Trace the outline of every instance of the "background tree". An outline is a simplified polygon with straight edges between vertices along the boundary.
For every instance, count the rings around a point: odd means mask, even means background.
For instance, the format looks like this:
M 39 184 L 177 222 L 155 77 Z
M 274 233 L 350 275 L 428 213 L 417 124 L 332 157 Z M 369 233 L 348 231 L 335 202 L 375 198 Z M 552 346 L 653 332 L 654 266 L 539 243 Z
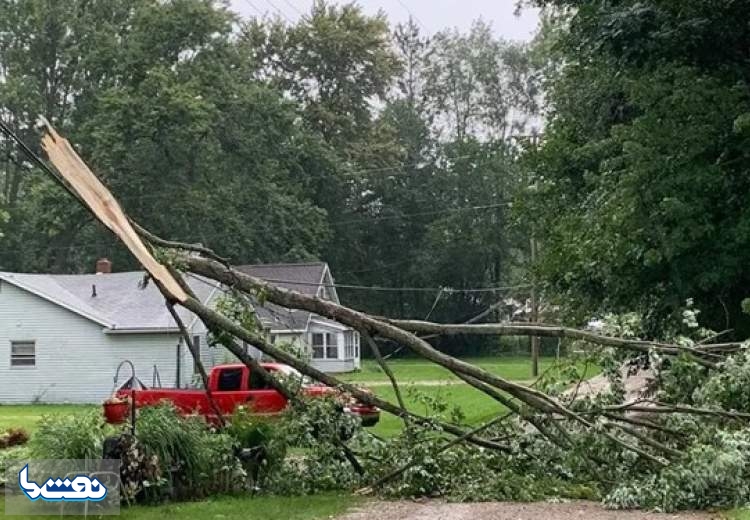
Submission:
M 488 25 L 478 21 L 469 32 L 444 31 L 427 39 L 413 21 L 391 29 L 383 13 L 368 17 L 357 4 L 340 5 L 319 1 L 295 23 L 274 19 L 239 20 L 222 2 L 207 0 L 131 0 L 119 3 L 80 1 L 61 3 L 34 0 L 2 3 L 0 39 L 0 104 L 3 117 L 30 142 L 37 142 L 34 120 L 41 113 L 67 134 L 134 217 L 150 229 L 179 240 L 204 243 L 239 263 L 320 259 L 330 262 L 340 282 L 412 288 L 405 291 L 339 291 L 345 302 L 380 314 L 453 320 L 472 317 L 506 293 L 465 291 L 473 288 L 506 285 L 524 278 L 518 267 L 525 241 L 522 227 L 509 225 L 507 201 L 520 179 L 514 138 L 535 124 L 537 75 L 529 48 L 496 38 Z M 88 272 L 98 256 L 110 256 L 119 270 L 136 267 L 115 241 L 48 179 L 18 157 L 16 150 L 3 141 L 1 207 L 10 217 L 0 228 L 6 236 L 0 256 L 0 269 L 15 271 Z
M 99 174 L 119 193 L 130 212 L 155 229 L 176 229 L 165 209 L 183 207 L 177 225 L 182 239 L 227 246 L 227 253 L 244 261 L 294 260 L 317 257 L 328 233 L 324 212 L 306 197 L 306 174 L 319 175 L 330 163 L 324 142 L 297 122 L 295 107 L 271 87 L 259 81 L 247 84 L 250 57 L 233 39 L 234 16 L 220 5 L 206 0 L 162 2 L 144 0 L 126 4 L 74 2 L 49 6 L 49 2 L 6 3 L 7 41 L 0 59 L 9 79 L 3 86 L 3 104 L 16 118 L 13 126 L 32 132 L 35 113 L 68 125 Z M 22 164 L 10 167 L 5 202 L 11 210 L 2 267 L 17 270 L 88 270 L 98 255 L 114 256 L 119 268 L 128 268 L 128 260 L 99 229 L 54 186 Z M 23 43 L 27 39 L 32 42 L 48 42 L 38 52 Z M 51 80 L 46 71 L 61 69 Z
M 544 238 L 540 270 L 550 289 L 581 318 L 605 310 L 639 309 L 657 329 L 665 316 L 677 311 L 687 298 L 694 298 L 710 326 L 720 329 L 733 327 L 746 334 L 748 323 L 741 315 L 740 302 L 747 294 L 747 257 L 750 222 L 746 201 L 748 197 L 748 112 L 750 108 L 747 62 L 750 52 L 750 30 L 746 23 L 750 7 L 744 2 L 609 2 L 537 2 L 557 9 L 555 56 L 562 65 L 548 80 L 549 122 L 541 148 L 529 157 L 528 167 L 534 178 L 535 195 L 527 200 L 530 215 L 539 215 Z

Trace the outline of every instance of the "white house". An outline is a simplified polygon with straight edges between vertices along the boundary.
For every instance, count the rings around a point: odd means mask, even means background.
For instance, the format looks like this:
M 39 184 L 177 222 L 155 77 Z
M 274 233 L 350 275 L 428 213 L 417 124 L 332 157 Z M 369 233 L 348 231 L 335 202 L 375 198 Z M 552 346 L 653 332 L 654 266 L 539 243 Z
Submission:
M 349 372 L 360 368 L 360 340 L 359 333 L 336 322 L 305 311 L 292 310 L 267 303 L 262 306 L 256 306 L 256 311 L 264 327 L 268 331 L 270 341 L 275 344 L 296 344 L 309 354 L 312 366 L 326 372 Z M 340 303 L 328 264 L 323 262 L 309 263 L 246 265 L 235 268 L 240 271 L 266 281 L 280 287 L 323 299 Z
M 97 262 L 97 274 L 66 275 L 10 273 L 0 271 L 0 403 L 51 402 L 98 403 L 111 394 L 115 386 L 114 376 L 118 366 L 124 360 L 132 361 L 137 377 L 148 386 L 185 387 L 193 380 L 194 368 L 192 359 L 156 287 L 152 284 L 143 285 L 144 273 L 139 271 L 112 273 L 110 262 L 103 260 Z M 335 322 L 304 312 L 290 310 L 267 304 L 255 309 L 273 342 L 295 342 L 309 352 L 315 366 L 323 371 L 334 372 L 353 370 L 359 367 L 359 338 L 357 333 Z M 323 263 L 241 266 L 242 270 L 280 286 L 338 301 L 328 265 Z M 207 367 L 234 360 L 225 349 L 208 347 L 205 328 L 195 316 L 183 309 L 177 309 L 182 319 L 201 348 L 201 357 Z M 210 306 L 225 293 L 214 282 L 190 275 L 187 280 L 197 297 Z M 117 384 L 125 382 L 130 376 L 130 368 L 122 367 Z

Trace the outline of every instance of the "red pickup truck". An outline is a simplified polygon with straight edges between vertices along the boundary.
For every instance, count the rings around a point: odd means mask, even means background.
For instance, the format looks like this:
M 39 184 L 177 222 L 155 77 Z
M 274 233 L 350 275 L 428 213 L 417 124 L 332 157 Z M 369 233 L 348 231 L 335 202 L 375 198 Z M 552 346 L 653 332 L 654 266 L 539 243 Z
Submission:
M 238 406 L 244 405 L 249 407 L 256 413 L 264 415 L 278 414 L 286 408 L 287 400 L 282 394 L 273 388 L 259 375 L 253 374 L 249 368 L 243 364 L 228 364 L 213 367 L 209 374 L 208 383 L 212 398 L 223 415 L 230 416 Z M 217 417 L 209 401 L 207 393 L 204 389 L 172 389 L 162 388 L 142 389 L 120 388 L 113 397 L 104 402 L 104 412 L 107 422 L 114 423 L 124 422 L 128 415 L 129 402 L 133 400 L 136 408 L 158 405 L 166 401 L 172 403 L 179 412 L 186 415 L 196 413 L 203 415 L 210 422 L 217 423 Z M 301 381 L 304 394 L 310 396 L 321 396 L 334 394 L 335 390 L 327 386 L 311 382 L 295 369 L 287 365 L 275 363 L 261 363 L 261 366 L 271 373 L 275 372 Z M 372 426 L 378 422 L 380 413 L 378 408 L 350 399 L 344 405 L 345 411 L 360 417 L 364 426 Z

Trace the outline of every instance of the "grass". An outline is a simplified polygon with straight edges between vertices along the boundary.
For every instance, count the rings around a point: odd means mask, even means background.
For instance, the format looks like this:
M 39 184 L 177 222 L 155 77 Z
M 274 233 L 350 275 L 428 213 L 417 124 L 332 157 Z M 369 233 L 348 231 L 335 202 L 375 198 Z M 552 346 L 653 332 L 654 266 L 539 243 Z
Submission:
M 465 416 L 465 425 L 476 426 L 503 412 L 507 409 L 485 394 L 458 380 L 454 375 L 432 363 L 418 360 L 400 359 L 388 362 L 400 384 L 406 406 L 412 411 L 419 414 L 426 414 L 427 410 L 417 395 L 422 394 L 442 400 L 451 407 L 456 406 L 460 408 Z M 465 360 L 507 379 L 518 381 L 531 381 L 531 367 L 529 358 L 494 357 L 470 359 Z M 396 396 L 387 378 L 374 360 L 364 360 L 361 372 L 345 375 L 348 380 L 357 383 L 375 383 L 370 388 L 376 395 L 393 403 L 397 403 Z M 371 431 L 385 437 L 398 434 L 403 426 L 402 420 L 386 412 L 382 412 L 380 421 Z M 541 358 L 539 371 L 554 370 L 555 358 Z M 588 367 L 586 371 L 587 377 L 595 376 L 600 370 L 596 367 Z M 431 385 L 423 384 L 430 381 Z
M 479 424 L 503 412 L 507 409 L 488 396 L 465 384 L 448 384 L 440 386 L 427 386 L 415 384 L 400 388 L 406 405 L 412 412 L 422 415 L 427 413 L 426 406 L 420 402 L 418 394 L 423 394 L 429 397 L 444 400 L 450 407 L 458 406 L 465 415 L 465 422 L 470 425 Z M 391 414 L 382 411 L 379 423 L 370 430 L 380 436 L 388 437 L 396 435 L 401 431 L 403 424 L 402 420 Z M 389 386 L 372 387 L 375 394 L 393 403 L 397 403 L 394 390 Z
M 444 369 L 430 362 L 410 359 L 397 359 L 388 361 L 399 381 L 408 407 L 417 413 L 425 413 L 425 408 L 420 404 L 416 392 L 446 401 L 451 406 L 458 406 L 463 410 L 468 425 L 478 424 L 503 411 L 503 407 L 487 396 L 463 383 L 457 384 L 457 378 Z M 22 427 L 33 434 L 42 415 L 76 413 L 94 405 L 0 405 L 0 431 L 13 427 Z M 465 360 L 507 379 L 518 381 L 530 381 L 532 376 L 529 357 L 485 357 Z M 343 375 L 342 379 L 357 383 L 376 383 L 370 388 L 379 396 L 393 403 L 397 402 L 386 376 L 373 360 L 363 360 L 362 371 Z M 389 436 L 397 434 L 403 425 L 401 420 L 387 413 L 382 413 L 380 423 L 371 430 L 378 435 Z M 554 358 L 541 358 L 540 371 L 549 370 L 554 364 Z M 599 370 L 589 366 L 587 373 L 591 377 Z
M 750 509 L 742 508 L 744 509 L 736 509 L 725 513 L 724 517 L 728 520 L 750 520 Z
M 12 427 L 15 428 L 23 428 L 29 432 L 33 432 L 42 416 L 46 415 L 78 413 L 93 405 L 53 405 L 37 404 L 35 405 L 0 405 L 0 432 Z
M 457 377 L 445 369 L 429 361 L 410 359 L 395 359 L 388 362 L 397 379 L 402 382 L 437 381 L 456 381 Z M 463 360 L 474 364 L 494 374 L 511 380 L 522 381 L 532 381 L 530 358 L 526 357 L 487 357 L 485 358 L 468 358 Z M 388 382 L 387 376 L 382 371 L 375 360 L 363 360 L 361 371 L 342 375 L 342 379 L 352 382 Z M 540 372 L 542 372 L 555 364 L 555 359 L 550 357 L 540 358 Z
M 281 497 L 270 496 L 250 497 L 217 497 L 206 501 L 173 503 L 156 506 L 136 506 L 122 509 L 119 518 L 126 520 L 132 519 L 143 520 L 166 520 L 170 519 L 191 520 L 217 519 L 226 520 L 264 520 L 280 518 L 291 520 L 312 520 L 331 517 L 341 514 L 357 502 L 353 496 L 332 494 L 319 494 L 310 496 L 294 497 L 285 496 Z M 5 514 L 5 497 L 0 493 L 0 516 Z M 39 516 L 15 516 L 12 518 L 33 520 Z M 83 518 L 79 517 L 67 516 L 64 518 Z
M 459 405 L 467 416 L 467 422 L 471 424 L 480 421 L 503 408 L 490 398 L 465 384 L 447 384 L 439 386 L 430 386 L 415 384 L 402 387 L 402 392 L 409 408 L 418 413 L 425 413 L 425 407 L 419 403 L 418 392 L 436 398 L 441 398 L 451 405 Z M 43 415 L 55 414 L 78 413 L 86 409 L 87 405 L 1 405 L 0 410 L 0 431 L 13 427 L 22 427 L 32 434 L 36 429 L 39 421 Z M 380 423 L 371 430 L 380 436 L 392 436 L 398 433 L 402 426 L 401 420 L 390 414 L 382 413 Z M 376 394 L 394 403 L 397 402 L 393 389 L 388 385 L 379 385 L 372 388 Z

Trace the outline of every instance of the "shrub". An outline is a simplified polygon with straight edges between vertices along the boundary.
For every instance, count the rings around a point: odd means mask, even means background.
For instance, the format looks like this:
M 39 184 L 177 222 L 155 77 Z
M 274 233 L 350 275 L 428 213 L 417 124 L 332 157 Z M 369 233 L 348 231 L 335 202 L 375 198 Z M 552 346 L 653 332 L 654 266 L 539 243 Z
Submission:
M 44 416 L 40 419 L 38 430 L 32 438 L 30 444 L 34 457 L 45 459 L 101 459 L 103 439 L 115 430 L 105 423 L 101 412 L 94 410 L 84 412 L 62 415 L 63 414 Z
M 5 483 L 7 465 L 8 461 L 21 460 L 28 459 L 32 457 L 30 448 L 27 446 L 15 446 L 0 451 L 0 489 Z
M 324 491 L 349 490 L 361 482 L 360 477 L 344 454 L 344 439 L 355 439 L 361 435 L 362 429 L 359 420 L 343 412 L 341 404 L 334 398 L 312 398 L 291 405 L 280 419 L 274 430 L 275 435 L 271 443 L 271 449 L 278 450 L 295 449 L 278 464 L 269 467 L 263 490 L 270 493 L 287 494 L 310 494 Z
M 735 355 L 728 357 L 722 364 L 722 369 L 711 374 L 705 384 L 696 390 L 694 398 L 696 402 L 702 405 L 720 407 L 727 410 L 733 410 L 745 412 L 750 412 L 750 394 L 747 390 L 750 386 L 750 357 L 746 348 Z
M 171 405 L 156 406 L 141 409 L 136 426 L 136 437 L 148 454 L 157 457 L 162 476 L 171 476 L 175 494 L 179 496 L 203 496 L 215 492 L 228 492 L 241 487 L 244 482 L 244 472 L 234 454 L 234 441 L 230 435 L 213 431 L 201 416 L 182 417 Z
M 287 453 L 288 445 L 280 434 L 276 425 L 278 419 L 265 417 L 254 414 L 245 406 L 237 408 L 235 412 L 229 419 L 229 424 L 225 431 L 233 439 L 236 453 L 248 476 L 248 485 L 254 488 L 259 488 L 269 472 L 280 465 Z

